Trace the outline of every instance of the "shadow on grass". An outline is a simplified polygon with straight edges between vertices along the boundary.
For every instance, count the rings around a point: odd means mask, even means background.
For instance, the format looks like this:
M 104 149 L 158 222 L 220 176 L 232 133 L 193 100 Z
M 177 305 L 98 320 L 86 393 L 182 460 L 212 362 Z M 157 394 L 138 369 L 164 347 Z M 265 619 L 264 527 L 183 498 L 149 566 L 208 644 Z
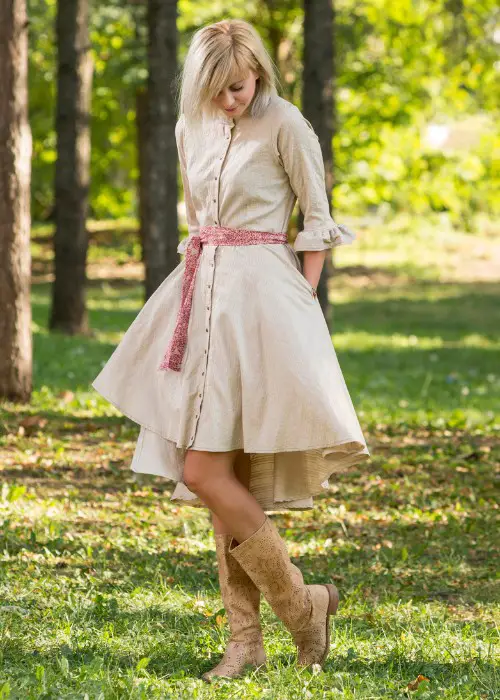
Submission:
M 183 669 L 187 675 L 195 677 L 207 669 L 201 667 L 204 661 L 196 652 L 197 646 L 193 642 L 199 634 L 200 626 L 208 628 L 211 623 L 200 614 L 190 614 L 180 610 L 173 612 L 164 610 L 156 606 L 150 607 L 146 610 L 132 613 L 116 609 L 114 613 L 103 613 L 102 607 L 94 606 L 85 611 L 80 618 L 79 614 L 72 613 L 72 625 L 77 625 L 83 629 L 95 629 L 97 637 L 101 628 L 108 623 L 113 622 L 113 637 L 122 637 L 126 639 L 134 628 L 140 639 L 141 633 L 136 630 L 150 625 L 154 634 L 154 649 L 149 648 L 145 640 L 143 650 L 141 641 L 136 642 L 139 649 L 136 653 L 111 652 L 106 647 L 106 642 L 99 643 L 85 642 L 71 646 L 64 644 L 52 647 L 48 652 L 33 651 L 28 653 L 14 640 L 5 640 L 2 646 L 2 660 L 5 667 L 10 664 L 23 667 L 41 664 L 46 668 L 54 664 L 54 670 L 58 671 L 57 659 L 65 657 L 73 669 L 96 664 L 104 666 L 110 669 L 135 669 L 139 660 L 145 656 L 152 657 L 148 669 L 149 673 L 154 672 L 167 677 Z M 165 630 L 163 635 L 161 629 Z
M 350 546 L 341 546 L 332 554 L 306 554 L 292 559 L 300 568 L 307 583 L 323 583 L 333 577 L 341 593 L 341 602 L 347 595 L 351 605 L 369 600 L 374 606 L 397 602 L 430 602 L 438 600 L 453 604 L 473 606 L 479 603 L 496 602 L 498 591 L 491 569 L 494 553 L 489 546 L 489 534 L 494 524 L 493 517 L 486 514 L 474 518 L 474 544 L 461 534 L 460 523 L 407 525 L 393 521 L 390 525 L 374 522 L 351 533 Z M 42 536 L 40 541 L 33 537 L 32 530 L 24 527 L 12 528 L 0 538 L 0 543 L 12 558 L 24 552 L 38 553 L 41 549 L 55 558 L 51 563 L 38 563 L 39 572 L 49 578 L 59 575 L 72 576 L 74 568 L 92 573 L 94 590 L 112 594 L 123 587 L 112 580 L 116 577 L 120 581 L 126 576 L 125 590 L 141 587 L 153 587 L 161 580 L 192 595 L 214 594 L 219 589 L 215 553 L 211 551 L 193 552 L 191 542 L 183 537 L 182 523 L 175 523 L 159 537 L 154 551 L 145 551 L 138 546 L 115 546 L 112 525 L 97 521 L 85 521 L 80 518 L 78 522 L 79 534 L 73 523 L 62 524 L 62 531 L 51 539 Z M 95 546 L 89 564 L 85 565 L 80 559 L 87 527 L 107 546 Z M 140 525 L 135 521 L 122 526 L 120 540 L 126 532 L 130 538 L 141 535 Z M 338 540 L 340 527 L 326 527 L 316 534 L 322 539 L 326 536 Z M 378 550 L 373 545 L 388 540 L 391 546 Z M 126 518 L 131 505 L 128 501 L 122 516 Z M 71 532 L 71 539 L 66 539 L 65 532 Z M 146 522 L 145 533 L 152 523 Z
M 99 440 L 94 433 L 100 429 L 107 429 L 111 426 L 125 426 L 138 429 L 136 424 L 126 417 L 121 415 L 111 416 L 94 416 L 88 419 L 76 416 L 63 408 L 60 412 L 47 409 L 35 412 L 40 421 L 46 419 L 49 423 L 50 433 L 55 436 L 64 435 L 70 435 L 80 431 L 88 433 L 86 440 L 91 444 Z M 13 427 L 24 419 L 33 415 L 29 405 L 20 408 L 10 409 L 2 406 L 1 413 L 5 425 Z M 32 430 L 28 430 L 28 434 L 34 434 L 39 429 L 35 423 Z
M 380 679 L 380 687 L 384 687 L 384 679 L 392 679 L 392 692 L 394 692 L 394 682 L 399 676 L 405 684 L 413 681 L 421 674 L 428 678 L 431 683 L 438 682 L 450 687 L 455 687 L 457 678 L 469 677 L 472 673 L 480 673 L 483 678 L 483 683 L 488 677 L 492 683 L 491 690 L 493 691 L 497 670 L 494 664 L 485 661 L 479 657 L 472 658 L 468 662 L 452 660 L 448 663 L 438 663 L 426 660 L 424 653 L 421 658 L 406 657 L 399 652 L 392 652 L 382 661 L 368 661 L 347 656 L 337 656 L 328 660 L 324 668 L 326 673 L 341 673 L 352 674 L 359 678 L 369 678 L 373 682 L 374 678 Z M 405 693 L 405 687 L 401 687 L 401 693 Z
M 389 288 L 376 290 L 376 295 L 380 298 L 370 299 L 370 290 L 366 290 L 366 299 L 351 301 L 334 306 L 335 332 L 342 333 L 363 331 L 372 335 L 399 334 L 405 336 L 411 335 L 440 338 L 444 341 L 460 341 L 468 335 L 478 334 L 492 341 L 498 341 L 500 337 L 500 284 L 478 282 L 465 284 L 416 283 L 402 289 L 400 296 Z M 385 293 L 387 298 L 380 299 Z
M 28 652 L 13 640 L 5 640 L 2 653 L 5 668 L 12 666 L 28 670 L 39 665 L 60 672 L 59 660 L 64 656 L 72 669 L 80 668 L 79 683 L 85 676 L 85 667 L 95 671 L 99 668 L 106 668 L 109 674 L 116 670 L 135 670 L 139 661 L 145 656 L 149 657 L 148 675 L 166 678 L 200 678 L 201 674 L 214 666 L 223 655 L 219 651 L 207 655 L 207 646 L 195 643 L 200 639 L 200 625 L 207 622 L 196 620 L 194 616 L 167 613 L 153 609 L 146 614 L 121 614 L 114 618 L 114 637 L 127 636 L 128 629 L 136 623 L 144 624 L 143 617 L 149 622 L 163 624 L 167 632 L 163 640 L 156 627 L 154 649 L 149 649 L 138 642 L 139 650 L 135 653 L 112 652 L 97 643 L 83 642 L 76 649 L 65 644 L 56 645 L 48 652 L 33 651 Z M 497 669 L 494 663 L 471 652 L 470 661 L 456 660 L 450 649 L 450 663 L 428 661 L 424 650 L 416 654 L 406 655 L 399 650 L 390 651 L 380 660 L 364 660 L 352 648 L 351 653 L 340 655 L 332 649 L 321 673 L 323 677 L 333 674 L 353 676 L 358 684 L 368 683 L 381 691 L 390 683 L 391 692 L 395 692 L 395 686 L 401 684 L 400 692 L 405 693 L 407 684 L 413 681 L 421 674 L 427 678 L 432 688 L 435 683 L 441 684 L 440 691 L 447 687 L 453 688 L 462 678 L 471 681 L 470 676 L 478 678 L 483 689 L 493 694 L 497 678 Z M 262 669 L 251 674 L 256 682 L 268 684 L 281 669 L 287 671 L 296 669 L 296 652 L 289 653 L 268 653 L 268 669 Z M 354 629 L 355 639 L 362 641 L 371 630 L 365 629 Z M 85 622 L 98 628 L 101 618 L 92 620 L 92 616 Z M 304 678 L 312 674 L 309 669 L 301 669 L 300 673 Z M 336 628 L 342 625 L 337 621 Z M 223 684 L 232 682 L 226 679 Z M 489 694 L 483 697 L 495 697 Z

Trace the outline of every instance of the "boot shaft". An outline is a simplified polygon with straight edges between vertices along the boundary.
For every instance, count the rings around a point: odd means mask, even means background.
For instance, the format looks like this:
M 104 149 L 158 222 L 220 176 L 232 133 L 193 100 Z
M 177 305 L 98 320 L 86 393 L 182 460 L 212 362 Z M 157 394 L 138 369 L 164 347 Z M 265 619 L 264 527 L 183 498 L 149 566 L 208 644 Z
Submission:
M 267 516 L 262 525 L 251 537 L 236 546 L 232 540 L 229 545 L 229 552 L 246 572 L 264 596 L 278 617 L 283 621 L 290 631 L 299 630 L 310 625 L 313 608 L 309 587 L 305 585 L 300 569 L 291 562 L 286 545 L 271 520 Z
M 252 580 L 235 558 L 229 554 L 230 535 L 216 535 L 216 553 L 218 568 L 220 593 L 226 613 L 231 634 L 231 640 L 236 642 L 255 641 L 263 640 L 260 622 L 260 601 L 261 593 Z

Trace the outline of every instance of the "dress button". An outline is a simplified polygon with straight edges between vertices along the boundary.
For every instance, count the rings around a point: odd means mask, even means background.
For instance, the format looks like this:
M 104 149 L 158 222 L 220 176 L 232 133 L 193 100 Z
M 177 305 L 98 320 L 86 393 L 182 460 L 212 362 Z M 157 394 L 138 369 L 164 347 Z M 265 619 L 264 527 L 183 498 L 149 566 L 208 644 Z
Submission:
M 204 371 L 200 374 L 202 374 L 202 376 L 206 373 Z
M 216 199 L 213 199 L 214 204 L 216 201 Z
M 207 308 L 208 311 L 210 307 L 209 306 L 205 307 Z
M 215 180 L 219 179 L 218 178 L 218 176 L 215 176 Z
M 197 395 L 200 397 L 203 395 L 200 393 Z
M 204 351 L 205 355 L 207 352 L 206 348 Z

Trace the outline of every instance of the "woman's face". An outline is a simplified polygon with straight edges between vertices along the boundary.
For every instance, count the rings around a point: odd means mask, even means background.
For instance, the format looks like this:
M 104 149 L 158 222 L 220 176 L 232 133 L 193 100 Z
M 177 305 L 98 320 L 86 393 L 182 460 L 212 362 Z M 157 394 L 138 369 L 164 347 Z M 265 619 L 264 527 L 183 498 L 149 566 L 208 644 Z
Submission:
M 251 69 L 247 76 L 233 82 L 225 87 L 217 96 L 212 99 L 213 103 L 223 111 L 228 116 L 236 118 L 240 117 L 251 102 L 255 92 L 256 82 L 258 78 L 258 74 Z

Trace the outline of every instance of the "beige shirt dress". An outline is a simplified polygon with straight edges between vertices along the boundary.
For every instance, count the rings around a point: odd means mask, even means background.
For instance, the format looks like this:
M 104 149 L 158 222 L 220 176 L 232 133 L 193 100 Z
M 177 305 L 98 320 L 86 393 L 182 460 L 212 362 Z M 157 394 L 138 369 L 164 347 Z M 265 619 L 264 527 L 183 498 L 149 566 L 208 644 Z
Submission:
M 243 114 L 237 122 L 223 115 L 190 131 L 181 115 L 175 130 L 184 190 L 189 237 L 197 236 L 201 225 L 285 233 L 297 198 L 304 217 L 304 228 L 293 242 L 249 245 L 203 245 L 195 282 L 187 342 L 181 371 L 158 369 L 177 322 L 185 262 L 184 258 L 147 301 L 92 384 L 99 393 L 141 427 L 131 467 L 133 471 L 162 476 L 176 483 L 170 499 L 182 504 L 203 505 L 182 481 L 185 450 L 227 451 L 241 448 L 251 456 L 250 490 L 266 512 L 312 508 L 314 496 L 328 490 L 330 476 L 369 458 L 370 454 L 343 377 L 319 301 L 301 271 L 297 250 L 321 250 L 352 242 L 354 234 L 331 218 L 326 194 L 324 163 L 317 134 L 298 108 L 275 93 L 262 117 Z M 184 253 L 188 237 L 179 244 L 178 253 Z

